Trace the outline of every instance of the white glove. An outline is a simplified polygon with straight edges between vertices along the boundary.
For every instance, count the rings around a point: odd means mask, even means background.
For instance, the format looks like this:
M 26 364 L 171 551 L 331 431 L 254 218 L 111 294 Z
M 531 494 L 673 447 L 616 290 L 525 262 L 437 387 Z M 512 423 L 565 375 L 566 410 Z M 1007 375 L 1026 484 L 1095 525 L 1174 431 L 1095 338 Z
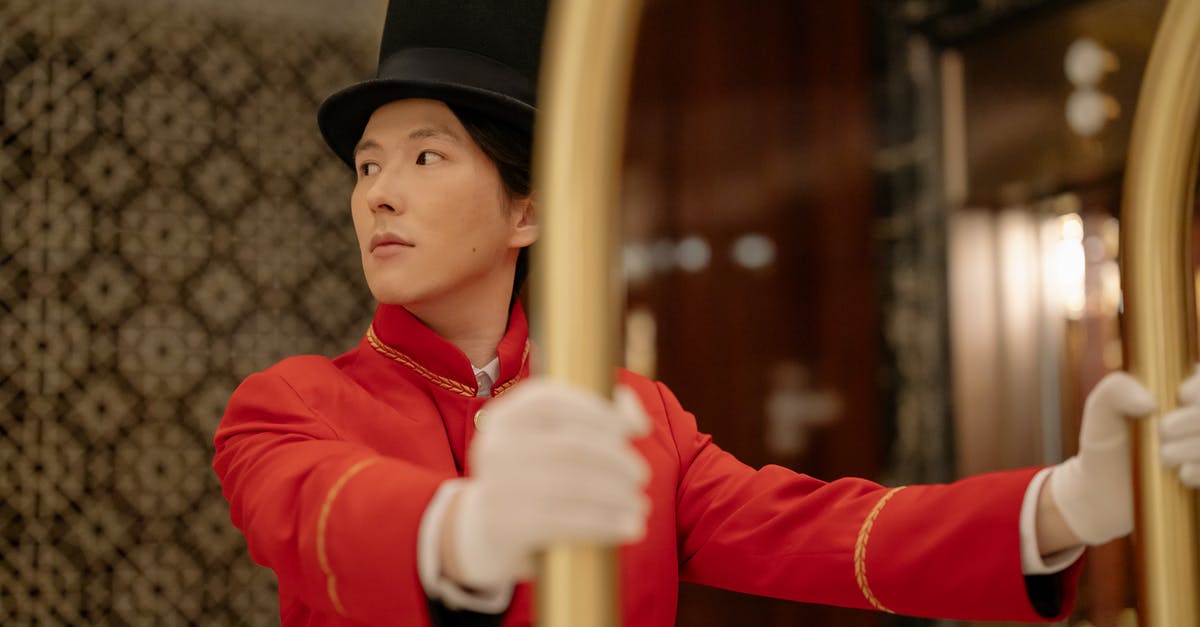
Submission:
M 630 437 L 645 433 L 650 425 L 640 402 L 630 389 L 619 387 L 613 402 L 549 379 L 536 379 L 525 382 L 488 405 L 486 415 L 469 453 L 473 476 L 461 492 L 456 520 L 451 521 L 450 532 L 454 534 L 461 585 L 481 589 L 510 585 L 533 574 L 534 552 L 556 543 L 614 544 L 635 541 L 643 537 L 650 503 L 643 490 L 649 476 L 649 465 L 630 443 Z
M 1166 414 L 1161 420 L 1159 431 L 1161 447 L 1160 453 L 1163 462 L 1168 465 L 1179 467 L 1180 476 L 1183 483 L 1192 488 L 1200 488 L 1200 364 L 1180 387 L 1179 398 L 1182 405 Z
M 1087 398 L 1084 409 L 1078 454 L 1058 465 L 1050 476 L 1052 495 L 1064 520 L 1079 539 L 1087 544 L 1096 545 L 1130 533 L 1133 528 L 1133 502 L 1129 427 L 1125 418 L 1143 416 L 1155 410 L 1157 405 L 1151 392 L 1126 372 L 1113 372 L 1102 379 Z M 1163 462 L 1171 466 L 1181 465 L 1181 479 L 1192 487 L 1200 486 L 1200 369 L 1181 385 L 1180 396 L 1183 405 L 1164 416 L 1160 426 L 1160 455 Z

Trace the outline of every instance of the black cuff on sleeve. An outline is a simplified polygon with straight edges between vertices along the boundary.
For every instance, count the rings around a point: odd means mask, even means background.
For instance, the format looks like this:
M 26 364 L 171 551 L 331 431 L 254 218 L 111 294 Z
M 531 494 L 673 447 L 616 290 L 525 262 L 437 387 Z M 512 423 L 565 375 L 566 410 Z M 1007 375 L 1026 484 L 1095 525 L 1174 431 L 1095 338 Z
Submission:
M 427 600 L 432 623 L 434 627 L 499 627 L 505 614 L 486 614 L 462 610 L 450 610 L 438 600 Z
M 1063 597 L 1064 579 L 1062 573 L 1042 575 L 1028 575 L 1024 577 L 1026 589 L 1031 604 L 1041 617 L 1049 619 L 1056 617 L 1063 611 Z

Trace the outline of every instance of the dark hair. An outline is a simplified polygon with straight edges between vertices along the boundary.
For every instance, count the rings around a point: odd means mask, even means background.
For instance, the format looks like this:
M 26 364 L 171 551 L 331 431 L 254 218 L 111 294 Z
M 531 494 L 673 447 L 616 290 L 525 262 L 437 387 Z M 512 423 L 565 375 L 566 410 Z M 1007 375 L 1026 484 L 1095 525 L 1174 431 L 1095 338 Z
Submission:
M 506 191 L 512 196 L 525 197 L 531 194 L 531 169 L 532 139 L 531 134 L 512 125 L 468 109 L 449 106 L 475 142 L 496 166 Z M 524 247 L 518 255 L 511 299 L 516 300 L 528 274 L 529 258 L 529 247 Z

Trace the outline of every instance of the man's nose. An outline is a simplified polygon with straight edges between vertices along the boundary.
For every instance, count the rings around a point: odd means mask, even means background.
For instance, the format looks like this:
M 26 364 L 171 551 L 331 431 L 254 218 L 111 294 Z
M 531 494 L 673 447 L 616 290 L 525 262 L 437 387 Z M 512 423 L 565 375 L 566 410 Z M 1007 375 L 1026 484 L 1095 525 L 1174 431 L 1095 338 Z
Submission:
M 401 213 L 404 209 L 405 205 L 398 175 L 381 172 L 376 175 L 367 198 L 368 205 L 374 213 Z

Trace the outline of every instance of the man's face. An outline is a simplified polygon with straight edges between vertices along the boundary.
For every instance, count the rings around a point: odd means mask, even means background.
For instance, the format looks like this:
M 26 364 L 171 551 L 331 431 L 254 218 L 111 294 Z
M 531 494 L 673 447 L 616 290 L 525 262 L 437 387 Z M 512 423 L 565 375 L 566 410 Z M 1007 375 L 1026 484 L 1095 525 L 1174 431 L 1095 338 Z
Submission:
M 377 300 L 388 304 L 425 305 L 450 295 L 497 292 L 499 285 L 509 290 L 519 248 L 531 244 L 536 235 L 527 200 L 510 198 L 503 186 L 497 169 L 446 105 L 436 100 L 408 99 L 389 103 L 373 112 L 355 152 L 357 179 L 351 198 L 352 214 L 368 286 Z

